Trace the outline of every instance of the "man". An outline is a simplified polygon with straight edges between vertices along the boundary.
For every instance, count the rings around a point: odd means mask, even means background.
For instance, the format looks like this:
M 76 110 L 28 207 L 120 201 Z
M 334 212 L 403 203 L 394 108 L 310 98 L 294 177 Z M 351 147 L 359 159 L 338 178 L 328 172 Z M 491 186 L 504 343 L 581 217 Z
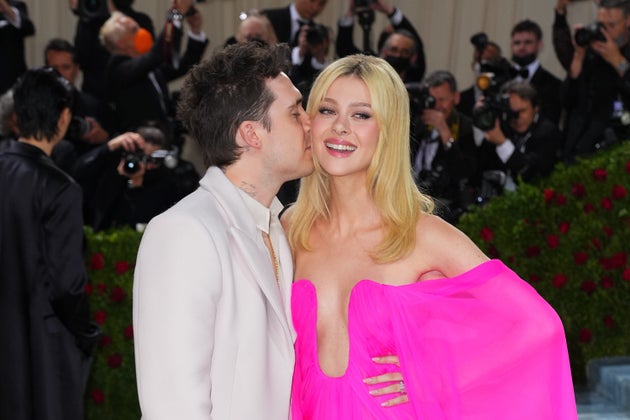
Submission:
M 191 71 L 183 86 L 178 113 L 184 125 L 199 145 L 209 169 L 200 182 L 200 188 L 165 213 L 150 222 L 144 234 L 137 259 L 134 288 L 134 330 L 139 397 L 143 415 L 148 419 L 288 419 L 290 389 L 294 360 L 292 327 L 289 321 L 289 299 L 292 280 L 292 256 L 278 219 L 282 206 L 275 196 L 282 183 L 308 175 L 313 169 L 309 139 L 310 121 L 301 104 L 302 96 L 287 77 L 286 49 L 280 46 L 262 47 L 256 41 L 231 45 Z
M 562 105 L 560 99 L 560 91 L 561 81 L 548 71 L 541 66 L 538 55 L 543 46 L 542 35 L 542 30 L 538 24 L 528 19 L 516 23 L 512 30 L 511 37 L 512 60 L 518 73 L 516 80 L 521 81 L 525 80 L 530 82 L 537 91 L 539 95 L 541 114 L 557 124 L 559 123 L 562 110 Z
M 455 77 L 449 71 L 436 71 L 426 78 L 424 84 L 429 94 L 435 101 L 434 107 L 423 109 L 420 117 L 422 125 L 416 137 L 418 141 L 412 143 L 411 149 L 415 178 L 418 185 L 444 205 L 441 215 L 447 220 L 455 222 L 468 203 L 462 202 L 468 185 L 468 178 L 475 173 L 477 161 L 477 147 L 474 142 L 472 124 L 471 120 L 457 111 L 456 106 L 460 100 Z
M 25 60 L 24 41 L 25 38 L 31 36 L 35 33 L 35 28 L 28 15 L 27 7 L 25 3 L 21 1 L 7 0 L 0 0 L 0 64 L 0 95 L 8 90 L 22 73 L 27 69 Z
M 423 44 L 420 36 L 412 24 L 403 14 L 401 10 L 392 6 L 385 0 L 376 0 L 369 5 L 370 10 L 385 14 L 389 19 L 391 26 L 390 30 L 383 30 L 378 43 L 378 54 L 392 65 L 401 76 L 405 83 L 421 81 L 424 75 L 426 66 Z M 351 0 L 346 14 L 338 20 L 338 35 L 336 39 L 336 47 L 337 55 L 341 57 L 362 52 L 371 53 L 371 51 L 365 51 L 358 48 L 353 44 L 354 17 L 357 12 L 353 0 Z
M 110 131 L 113 131 L 113 115 L 111 110 L 104 102 L 89 94 L 80 91 L 74 86 L 80 71 L 80 67 L 75 49 L 67 40 L 55 38 L 49 41 L 44 50 L 44 56 L 45 64 L 59 72 L 72 85 L 73 95 L 73 106 L 72 113 L 74 118 L 65 137 L 72 142 L 78 154 L 83 154 L 94 147 L 107 141 Z M 106 130 L 102 125 L 108 126 Z
M 165 27 L 154 44 L 150 39 L 148 43 L 149 51 L 138 50 L 144 43 L 142 36 L 148 36 L 133 19 L 115 11 L 100 30 L 101 40 L 112 55 L 109 61 L 106 72 L 106 85 L 109 98 L 114 104 L 118 127 L 121 131 L 134 130 L 145 122 L 151 120 L 168 123 L 171 116 L 170 112 L 171 100 L 166 83 L 184 75 L 195 64 L 199 62 L 209 41 L 202 29 L 203 20 L 200 12 L 192 6 L 192 0 L 175 0 L 174 4 L 176 8 L 168 11 L 168 19 Z M 179 58 L 179 45 L 181 40 L 183 21 L 189 24 L 188 41 L 185 53 Z
M 520 177 L 525 183 L 549 175 L 558 161 L 559 152 L 561 143 L 561 133 L 555 124 L 540 114 L 540 110 L 537 92 L 529 82 L 512 81 L 503 86 L 502 93 L 509 96 L 509 112 L 502 114 L 496 119 L 494 128 L 485 132 L 486 136 L 479 153 L 479 169 L 481 179 L 489 179 L 482 174 L 486 171 L 500 171 L 503 175 L 499 186 L 509 190 L 514 190 Z M 503 190 L 499 187 L 497 193 Z M 507 117 L 502 120 L 503 115 Z
M 90 362 L 89 354 L 99 335 L 98 329 L 89 322 L 90 316 L 84 289 L 87 280 L 82 253 L 83 235 L 80 188 L 68 175 L 56 167 L 50 158 L 53 147 L 60 142 L 71 120 L 71 94 L 66 81 L 51 69 L 28 70 L 14 88 L 15 109 L 19 131 L 19 141 L 14 141 L 0 153 L 0 187 L 2 191 L 0 230 L 0 333 L 0 376 L 14 379 L 0 381 L 0 417 L 15 420 L 83 420 L 84 394 Z
M 571 163 L 576 157 L 589 154 L 615 141 L 627 139 L 629 134 L 627 121 L 619 123 L 615 118 L 616 114 L 627 112 L 630 108 L 630 42 L 630 2 L 619 0 L 601 0 L 598 8 L 597 19 L 600 25 L 597 36 L 586 45 L 582 46 L 575 43 L 574 51 L 569 73 L 562 86 L 562 98 L 568 113 L 566 128 L 566 138 L 562 159 Z

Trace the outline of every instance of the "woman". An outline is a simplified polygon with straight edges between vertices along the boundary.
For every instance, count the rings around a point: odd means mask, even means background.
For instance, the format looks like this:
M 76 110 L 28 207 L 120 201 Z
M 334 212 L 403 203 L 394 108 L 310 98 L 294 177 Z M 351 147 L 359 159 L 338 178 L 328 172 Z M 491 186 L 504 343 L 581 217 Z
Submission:
M 489 260 L 464 234 L 432 214 L 433 201 L 418 191 L 412 180 L 409 155 L 409 104 L 405 88 L 395 71 L 382 59 L 355 54 L 336 61 L 323 71 L 312 88 L 307 109 L 312 119 L 312 148 L 316 172 L 303 180 L 296 204 L 283 216 L 296 262 L 292 299 L 293 320 L 297 335 L 292 405 L 293 419 L 399 419 L 403 418 L 452 419 L 577 419 L 563 327 L 555 311 L 530 287 L 498 260 Z M 391 383 L 388 395 L 371 397 L 364 390 L 373 388 L 361 379 L 386 372 L 400 372 L 405 380 Z M 372 357 L 385 354 L 397 355 L 401 366 L 373 364 Z M 395 395 L 408 396 L 409 404 L 381 406 Z

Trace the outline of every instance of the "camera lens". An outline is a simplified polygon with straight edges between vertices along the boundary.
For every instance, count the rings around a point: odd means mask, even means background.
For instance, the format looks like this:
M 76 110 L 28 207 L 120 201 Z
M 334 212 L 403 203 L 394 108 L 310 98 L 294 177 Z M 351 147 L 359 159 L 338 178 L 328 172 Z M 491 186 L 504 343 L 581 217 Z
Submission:
M 85 0 L 85 4 L 84 6 L 86 11 L 94 13 L 98 12 L 101 6 L 101 1 L 103 0 Z
M 123 165 L 123 171 L 127 174 L 134 174 L 140 170 L 140 161 L 137 156 L 133 155 L 134 154 L 130 154 L 125 157 Z

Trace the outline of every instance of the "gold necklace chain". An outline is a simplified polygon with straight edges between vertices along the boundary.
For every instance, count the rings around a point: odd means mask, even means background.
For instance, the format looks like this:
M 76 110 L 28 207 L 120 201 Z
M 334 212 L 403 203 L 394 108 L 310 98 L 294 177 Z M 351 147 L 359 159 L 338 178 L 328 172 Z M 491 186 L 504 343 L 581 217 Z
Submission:
M 263 237 L 265 244 L 270 252 L 270 256 L 272 260 L 273 267 L 277 285 L 280 287 L 280 282 L 279 263 L 269 234 L 263 231 Z

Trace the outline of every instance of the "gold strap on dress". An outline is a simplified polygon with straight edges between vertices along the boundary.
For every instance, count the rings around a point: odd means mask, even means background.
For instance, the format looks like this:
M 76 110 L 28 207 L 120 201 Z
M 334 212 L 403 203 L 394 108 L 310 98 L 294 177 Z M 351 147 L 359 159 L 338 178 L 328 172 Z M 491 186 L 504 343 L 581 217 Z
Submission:
M 264 242 L 269 251 L 273 266 L 277 285 L 280 287 L 280 282 L 279 263 L 269 234 L 263 231 L 262 233 Z

